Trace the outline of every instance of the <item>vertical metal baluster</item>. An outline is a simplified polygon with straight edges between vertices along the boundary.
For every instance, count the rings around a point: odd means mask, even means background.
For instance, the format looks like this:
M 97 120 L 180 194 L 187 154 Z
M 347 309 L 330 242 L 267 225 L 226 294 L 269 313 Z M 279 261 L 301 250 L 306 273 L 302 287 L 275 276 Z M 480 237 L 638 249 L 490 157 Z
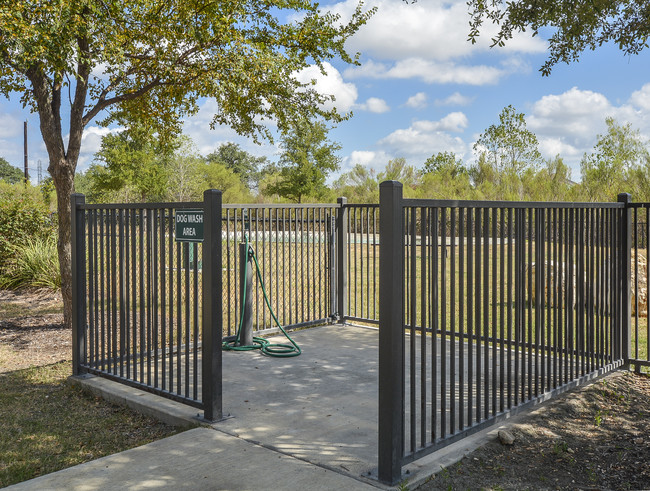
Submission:
M 193 263 L 194 265 L 193 282 L 193 348 L 192 353 L 193 361 L 192 384 L 193 388 L 193 399 L 198 401 L 198 388 L 199 384 L 198 375 L 198 364 L 199 348 L 198 344 L 199 340 L 199 312 L 200 308 L 199 303 L 199 288 L 198 277 L 199 273 L 198 262 L 198 243 L 191 243 L 190 247 L 193 247 Z
M 512 408 L 512 397 L 513 393 L 512 388 L 512 379 L 513 347 L 512 343 L 513 339 L 512 325 L 513 318 L 512 314 L 513 308 L 513 303 L 512 292 L 514 287 L 513 280 L 513 244 L 514 240 L 513 231 L 513 219 L 512 208 L 507 208 L 507 241 L 508 245 L 507 258 L 507 330 L 508 348 L 507 395 L 507 407 Z M 519 348 L 515 344 L 515 349 Z
M 174 268 L 174 210 L 170 208 L 167 210 L 168 218 L 166 222 L 168 239 L 168 260 L 166 261 L 169 272 L 168 279 L 168 304 L 169 308 L 168 317 L 169 322 L 168 329 L 169 334 L 168 339 L 169 364 L 168 390 L 173 393 L 174 383 L 174 362 L 175 358 L 174 353 Z
M 570 284 L 567 308 L 568 323 L 566 347 L 568 351 L 569 365 L 569 380 L 575 380 L 574 333 L 574 313 L 576 306 L 577 281 L 576 274 L 576 266 L 574 262 L 575 211 L 573 208 L 569 210 L 568 229 L 567 233 L 568 237 L 568 252 L 567 256 Z
M 520 378 L 520 365 L 519 361 L 520 350 L 523 354 L 522 344 L 523 318 L 524 296 L 523 292 L 524 274 L 523 276 L 524 262 L 523 250 L 524 234 L 524 210 L 517 208 L 515 211 L 515 293 L 515 327 L 514 374 L 515 378 L 514 383 L 514 406 L 518 406 L 520 397 L 519 388 L 521 384 L 523 387 L 523 374 Z
M 190 243 L 185 242 L 183 245 L 183 251 L 184 255 L 183 262 L 185 267 L 184 278 L 185 291 L 184 292 L 184 304 L 185 308 L 184 313 L 185 317 L 184 321 L 185 333 L 185 343 L 184 356 L 185 360 L 184 369 L 184 388 L 183 392 L 184 396 L 189 398 L 190 381 L 191 341 L 191 289 L 190 266 L 189 251 Z
M 441 366 L 440 375 L 440 438 L 444 439 L 447 433 L 447 334 L 448 330 L 447 315 L 447 278 L 446 273 L 448 265 L 447 254 L 447 219 L 446 208 L 440 208 L 440 236 L 441 248 L 440 273 L 441 277 L 440 284 L 440 304 L 439 308 L 441 313 L 440 338 L 440 362 Z
M 458 301 L 459 307 L 458 327 L 459 335 L 459 367 L 458 371 L 459 375 L 458 414 L 458 430 L 462 431 L 464 427 L 465 379 L 464 375 L 465 371 L 465 345 L 468 339 L 464 312 L 464 308 L 466 301 L 464 285 L 466 281 L 465 274 L 465 248 L 466 248 L 464 223 L 465 209 L 459 208 L 458 213 L 458 217 L 459 269 Z
M 535 221 L 533 217 L 533 209 L 528 207 L 528 252 L 527 256 L 528 272 L 527 278 L 528 288 L 528 298 L 526 326 L 527 330 L 526 340 L 524 352 L 528 361 L 528 368 L 527 372 L 528 377 L 526 385 L 528 390 L 528 395 L 523 398 L 529 401 L 533 396 L 533 306 L 533 243 L 535 231 Z
M 159 319 L 158 303 L 159 299 L 158 291 L 158 270 L 155 262 L 159 260 L 158 241 L 158 209 L 151 209 L 152 218 L 151 216 L 152 229 L 151 236 L 153 244 L 152 249 L 153 253 L 152 260 L 152 278 L 153 291 L 152 300 L 153 304 L 152 315 L 152 344 L 154 361 L 153 363 L 154 387 L 158 387 L 159 359 L 159 345 L 158 341 Z
M 505 274 L 505 264 L 506 260 L 505 249 L 505 208 L 500 208 L 499 236 L 500 244 L 499 251 L 500 255 L 499 260 L 499 275 L 500 293 L 499 297 L 500 307 L 499 313 L 500 321 L 499 330 L 500 328 L 500 368 L 499 373 L 500 387 L 500 391 L 499 411 L 503 412 L 505 409 L 505 396 L 506 388 L 504 387 L 505 381 L 505 291 L 509 286 L 509 282 L 506 281 Z
M 131 267 L 131 332 L 132 344 L 130 353 L 132 360 L 132 380 L 138 380 L 138 340 L 137 336 L 138 326 L 138 272 L 140 263 L 137 252 L 138 250 L 138 234 L 136 233 L 137 221 L 137 210 L 133 208 L 130 212 L 131 258 L 132 258 Z
M 483 208 L 482 239 L 482 247 L 483 265 L 481 271 L 483 275 L 482 310 L 482 329 L 481 340 L 483 371 L 483 419 L 489 418 L 490 394 L 490 335 L 489 331 L 490 325 L 490 282 L 489 277 L 490 269 L 489 244 L 490 240 L 489 225 L 490 222 L 489 207 Z
M 426 445 L 427 439 L 427 433 L 426 429 L 427 423 L 427 381 L 426 377 L 427 373 L 427 356 L 426 352 L 427 334 L 426 324 L 427 316 L 427 277 L 426 273 L 427 269 L 427 242 L 428 232 L 426 216 L 428 208 L 420 208 L 420 217 L 421 229 L 420 233 L 421 241 L 420 248 L 421 258 L 420 267 L 421 273 L 420 296 L 420 315 L 421 319 L 420 336 L 420 433 L 421 440 L 420 445 L 423 449 Z M 366 234 L 366 239 L 370 238 Z
M 535 229 L 534 254 L 536 266 L 535 269 L 535 305 L 534 346 L 535 355 L 534 364 L 535 377 L 534 384 L 534 394 L 536 398 L 540 392 L 540 379 L 544 377 L 543 368 L 544 370 L 543 357 L 540 364 L 540 354 L 541 342 L 544 338 L 543 333 L 543 309 L 544 287 L 544 272 L 543 239 L 542 234 L 543 226 L 542 209 L 538 208 L 534 210 L 535 222 Z
M 96 267 L 96 260 L 95 239 L 96 235 L 95 228 L 95 210 L 88 210 L 86 219 L 87 229 L 88 259 L 88 315 L 89 337 L 88 341 L 89 355 L 88 366 L 96 369 L 97 353 L 97 349 L 96 298 L 96 280 L 97 276 Z
M 120 376 L 124 377 L 125 356 L 126 344 L 126 338 L 128 338 L 126 315 L 126 308 L 125 290 L 127 286 L 125 283 L 126 268 L 127 268 L 125 253 L 124 214 L 125 209 L 119 209 L 118 217 L 119 225 L 119 317 L 120 345 L 119 349 L 120 355 Z M 127 356 L 128 361 L 128 352 L 126 352 Z
M 483 346 L 483 361 L 484 367 L 483 378 L 484 392 L 483 399 L 484 401 L 483 414 L 484 419 L 488 419 L 490 410 L 490 346 L 489 342 L 490 338 L 490 311 L 489 307 L 490 297 L 489 287 L 490 289 L 489 272 L 490 260 L 489 256 L 490 250 L 489 246 L 490 236 L 489 230 L 490 214 L 490 209 L 487 207 L 483 209 L 484 218 L 483 225 L 483 290 L 483 338 L 482 342 Z
M 492 289 L 491 293 L 492 315 L 491 323 L 492 335 L 492 348 L 491 352 L 492 364 L 492 379 L 491 383 L 492 409 L 492 416 L 496 415 L 497 411 L 497 392 L 502 394 L 502 390 L 497 388 L 497 298 L 498 300 L 497 265 L 498 260 L 497 237 L 498 209 L 495 206 L 491 211 L 492 221 L 492 255 L 491 259 L 492 269 Z
M 475 280 L 475 324 L 476 346 L 476 422 L 480 422 L 482 418 L 481 392 L 482 384 L 481 369 L 482 371 L 481 358 L 482 339 L 481 332 L 481 305 L 481 275 L 482 271 L 481 264 L 481 247 L 482 243 L 481 230 L 481 218 L 482 212 L 481 208 L 476 208 L 476 217 L 475 222 L 476 230 L 475 235 L 476 239 L 475 256 L 476 263 L 475 268 L 476 273 Z
M 176 314 L 177 318 L 176 327 L 177 332 L 176 335 L 176 363 L 177 367 L 176 374 L 176 393 L 180 395 L 182 392 L 182 359 L 183 353 L 182 349 L 183 335 L 183 327 L 182 308 L 183 302 L 182 279 L 184 275 L 181 266 L 182 264 L 184 247 L 182 242 L 176 242 L 176 268 L 177 272 L 176 277 Z
M 410 256 L 407 264 L 411 272 L 408 285 L 410 291 L 407 301 L 410 306 L 409 313 L 409 349 L 410 355 L 409 372 L 409 386 L 410 400 L 409 404 L 410 414 L 410 448 L 411 452 L 415 451 L 417 447 L 416 431 L 417 411 L 416 401 L 417 395 L 416 370 L 417 321 L 416 316 L 417 309 L 416 280 L 416 217 L 416 207 L 409 207 L 407 212 L 409 217 L 408 225 L 409 245 Z M 355 315 L 358 315 L 356 309 L 355 307 Z M 355 251 L 357 248 L 355 239 L 355 241 Z
M 456 294 L 456 276 L 455 272 L 456 266 L 456 208 L 450 208 L 450 238 L 451 242 L 450 269 L 450 344 L 449 352 L 450 354 L 450 375 L 449 379 L 450 385 L 450 420 L 449 435 L 454 434 L 456 427 Z
M 561 271 L 558 256 L 558 243 L 560 243 L 558 221 L 558 213 L 561 217 L 561 210 L 554 208 L 552 214 L 552 221 L 553 225 L 552 232 L 552 239 L 553 285 L 552 302 L 553 348 L 549 351 L 549 355 L 553 358 L 552 366 L 553 372 L 551 389 L 555 389 L 558 385 L 558 344 L 559 336 L 558 313 L 560 304 L 558 290 L 561 286 L 560 279 Z
M 474 395 L 473 380 L 473 347 L 475 342 L 473 332 L 473 321 L 474 307 L 473 303 L 474 281 L 474 273 L 473 268 L 474 260 L 473 256 L 475 245 L 475 240 L 473 236 L 474 225 L 473 224 L 474 208 L 468 208 L 467 211 L 467 305 L 467 347 L 468 351 L 467 360 L 468 367 L 467 384 L 467 426 L 472 426 L 473 418 L 473 399 Z
M 439 322 L 439 301 L 438 303 L 440 270 L 439 261 L 440 257 L 439 234 L 439 208 L 432 208 L 432 225 L 431 229 L 432 245 L 432 255 L 431 290 L 432 303 L 431 314 L 432 344 L 431 363 L 432 381 L 431 394 L 432 410 L 431 441 L 435 442 L 438 437 L 437 425 L 440 420 L 437 401 L 439 392 L 438 387 L 438 332 L 440 327 Z

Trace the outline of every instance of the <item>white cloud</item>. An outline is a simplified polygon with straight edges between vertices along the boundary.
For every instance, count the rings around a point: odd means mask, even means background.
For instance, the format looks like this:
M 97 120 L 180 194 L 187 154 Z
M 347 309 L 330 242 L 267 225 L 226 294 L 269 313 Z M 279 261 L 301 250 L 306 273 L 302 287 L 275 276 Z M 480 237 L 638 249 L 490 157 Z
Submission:
M 378 114 L 383 113 L 390 111 L 390 108 L 384 99 L 376 98 L 371 96 L 365 103 L 354 106 L 363 110 Z
M 459 155 L 464 155 L 468 149 L 461 136 L 453 136 L 449 132 L 462 132 L 468 125 L 467 117 L 463 113 L 455 112 L 448 115 L 438 121 L 419 120 L 414 122 L 410 127 L 396 130 L 379 141 L 378 145 L 386 149 L 387 154 L 408 158 L 406 160 L 413 160 L 412 164 L 419 165 L 433 154 L 442 151 L 450 151 Z
M 601 93 L 588 90 L 581 90 L 575 87 L 563 93 L 544 96 L 533 104 L 529 115 L 526 119 L 528 128 L 537 135 L 543 156 L 549 158 L 559 154 L 576 170 L 580 159 L 585 152 L 590 152 L 597 141 L 598 136 L 606 131 L 605 118 L 612 117 L 620 124 L 631 124 L 632 128 L 640 131 L 642 138 L 647 138 L 650 133 L 650 118 L 647 114 L 647 109 L 650 109 L 650 84 L 646 84 L 640 90 L 633 92 L 628 101 L 619 105 L 613 105 L 607 97 Z M 576 176 L 580 173 L 574 172 Z
M 92 161 L 94 156 L 101 148 L 102 138 L 106 135 L 123 131 L 123 128 L 109 128 L 94 126 L 90 126 L 84 129 L 82 137 L 81 148 L 77 168 L 77 172 L 86 170 Z M 67 145 L 69 135 L 67 135 L 65 139 Z
M 468 106 L 473 102 L 474 98 L 465 96 L 458 92 L 454 92 L 454 93 L 447 97 L 443 99 L 436 99 L 434 103 L 438 106 Z
M 348 78 L 402 79 L 418 79 L 426 83 L 449 84 L 453 83 L 479 86 L 497 83 L 501 78 L 510 72 L 499 68 L 483 65 L 458 65 L 452 62 L 436 62 L 418 58 L 409 58 L 395 62 L 392 66 L 371 61 L 360 66 L 346 69 L 344 75 Z
M 428 97 L 426 93 L 422 92 L 418 92 L 418 93 L 408 98 L 406 102 L 405 101 L 405 106 L 416 109 L 423 109 L 427 107 Z
M 477 44 L 473 45 L 466 39 L 469 31 L 466 0 L 428 1 L 409 3 L 392 0 L 370 0 L 365 4 L 368 8 L 378 7 L 376 14 L 349 40 L 347 48 L 354 52 L 361 52 L 366 56 L 387 60 L 398 60 L 408 57 L 416 57 L 427 60 L 445 61 L 488 50 L 491 36 L 496 32 L 496 28 L 489 24 L 485 25 Z M 539 53 L 545 51 L 546 43 L 538 37 L 534 38 L 528 33 L 516 35 L 502 50 L 507 53 Z M 349 18 L 358 2 L 354 0 L 346 0 L 330 8 L 334 11 L 341 14 L 344 19 Z
M 4 138 L 13 138 L 22 135 L 23 131 L 23 122 L 11 114 L 3 113 L 0 117 L 0 134 Z
M 640 90 L 633 92 L 630 98 L 630 103 L 634 106 L 646 111 L 650 110 L 650 83 L 646 83 Z
M 349 111 L 355 103 L 358 96 L 358 92 L 356 86 L 352 83 L 346 83 L 338 70 L 329 63 L 325 62 L 323 66 L 325 74 L 321 72 L 318 66 L 314 65 L 304 69 L 295 74 L 296 79 L 302 83 L 314 83 L 313 88 L 318 92 L 324 95 L 333 96 L 335 101 L 329 101 L 323 106 L 327 109 L 335 108 L 341 113 L 345 113 Z

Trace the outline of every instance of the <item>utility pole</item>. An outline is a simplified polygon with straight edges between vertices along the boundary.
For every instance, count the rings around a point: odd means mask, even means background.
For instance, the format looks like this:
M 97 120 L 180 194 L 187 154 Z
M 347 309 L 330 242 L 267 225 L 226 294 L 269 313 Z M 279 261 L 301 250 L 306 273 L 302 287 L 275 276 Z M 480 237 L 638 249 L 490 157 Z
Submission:
M 25 182 L 26 186 L 29 181 L 28 166 L 28 155 L 27 132 L 27 121 L 25 121 L 24 124 L 24 170 Z

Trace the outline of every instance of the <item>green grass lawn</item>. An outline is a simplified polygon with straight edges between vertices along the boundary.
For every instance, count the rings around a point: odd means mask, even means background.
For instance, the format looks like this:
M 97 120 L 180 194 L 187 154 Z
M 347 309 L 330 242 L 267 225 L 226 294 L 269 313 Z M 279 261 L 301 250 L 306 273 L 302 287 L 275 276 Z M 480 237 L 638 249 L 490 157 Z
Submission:
M 0 374 L 0 470 L 0 487 L 6 486 L 148 443 L 176 433 L 177 429 L 136 413 L 127 408 L 116 406 L 94 396 L 89 395 L 65 382 L 71 371 L 70 361 L 55 364 Z

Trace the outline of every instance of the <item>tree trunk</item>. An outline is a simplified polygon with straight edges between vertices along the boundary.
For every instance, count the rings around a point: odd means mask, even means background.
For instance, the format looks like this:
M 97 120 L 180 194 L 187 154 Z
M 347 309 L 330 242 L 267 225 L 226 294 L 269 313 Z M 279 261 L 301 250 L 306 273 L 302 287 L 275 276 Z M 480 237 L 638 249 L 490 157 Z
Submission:
M 58 227 L 58 241 L 57 245 L 61 276 L 61 292 L 63 301 L 64 313 L 64 325 L 69 328 L 72 326 L 72 283 L 71 260 L 71 214 L 70 205 L 71 201 L 70 196 L 73 191 L 74 183 L 74 166 L 67 159 L 63 159 L 57 163 L 51 162 L 49 168 L 51 174 L 54 182 L 57 193 Z

